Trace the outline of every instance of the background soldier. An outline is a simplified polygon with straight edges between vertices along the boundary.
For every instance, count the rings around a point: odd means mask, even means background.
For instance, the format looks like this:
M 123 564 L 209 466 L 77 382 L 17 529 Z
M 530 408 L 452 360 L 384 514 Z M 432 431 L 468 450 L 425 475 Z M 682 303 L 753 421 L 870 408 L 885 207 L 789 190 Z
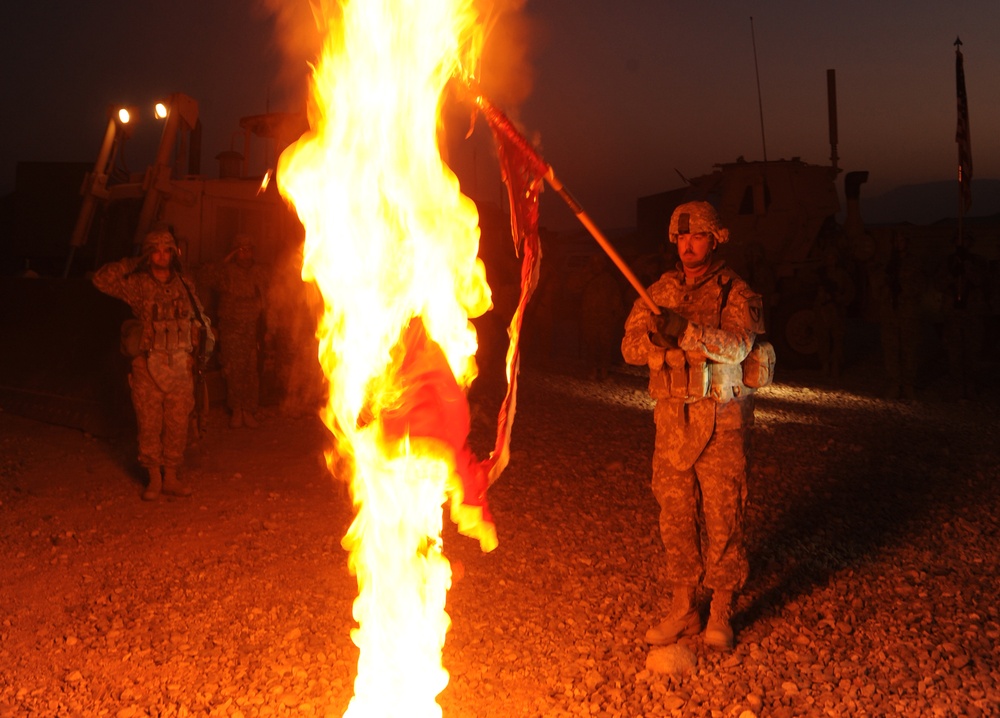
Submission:
M 970 251 L 971 237 L 966 237 L 957 242 L 955 250 L 947 258 L 938 281 L 942 294 L 943 325 L 942 338 L 947 352 L 949 382 L 954 393 L 961 399 L 973 399 L 976 395 L 976 383 L 979 373 L 979 364 L 981 360 L 988 300 L 986 263 L 984 259 Z
M 659 646 L 702 631 L 701 614 L 694 598 L 700 582 L 713 591 L 705 641 L 709 646 L 729 650 L 734 644 L 731 616 L 735 595 L 747 580 L 748 564 L 744 543 L 748 431 L 753 419 L 752 390 L 743 383 L 741 362 L 747 357 L 763 327 L 761 297 L 721 261 L 713 261 L 713 251 L 730 236 L 710 203 L 692 202 L 678 206 L 670 221 L 669 240 L 677 245 L 681 264 L 666 273 L 647 290 L 662 311 L 655 316 L 641 300 L 636 301 L 626 321 L 622 352 L 627 363 L 650 367 L 649 393 L 656 401 L 654 416 L 656 427 L 652 487 L 661 508 L 660 525 L 673 601 L 668 618 L 646 632 L 646 642 Z M 700 538 L 703 528 L 708 540 L 703 544 Z
M 266 310 L 268 327 L 273 327 L 274 339 L 270 346 L 271 352 L 265 366 L 270 363 L 282 392 L 279 409 L 285 415 L 291 417 L 316 416 L 325 402 L 327 392 L 326 379 L 319 361 L 319 345 L 316 336 L 317 323 L 324 310 L 324 300 L 314 282 L 303 282 L 301 275 L 302 249 L 301 243 L 296 250 L 277 260 Z
M 819 280 L 814 305 L 817 333 L 818 349 L 823 375 L 833 379 L 838 379 L 843 368 L 844 350 L 844 341 L 847 324 L 847 310 L 854 298 L 855 293 L 853 280 L 841 263 L 840 256 L 836 249 L 830 248 L 824 253 L 824 265 L 819 271 Z
M 902 399 L 910 401 L 916 399 L 915 387 L 919 366 L 921 338 L 921 298 L 926 282 L 917 257 L 912 251 L 907 238 L 902 232 L 892 231 L 888 236 L 879 236 L 880 243 L 869 269 L 869 274 L 873 295 L 877 298 L 884 366 L 888 379 L 884 397 L 891 400 Z
M 236 428 L 244 426 L 254 428 L 259 425 L 255 415 L 259 406 L 259 389 L 260 383 L 258 351 L 268 283 L 266 269 L 255 262 L 252 238 L 246 234 L 237 234 L 233 241 L 232 249 L 221 264 L 205 266 L 201 277 L 204 288 L 217 292 L 220 358 L 227 391 L 227 403 L 231 412 L 230 426 Z
M 136 319 L 123 326 L 122 349 L 133 358 L 129 380 L 138 426 L 139 461 L 148 473 L 148 484 L 142 495 L 143 500 L 154 500 L 162 493 L 180 496 L 190 495 L 191 489 L 178 481 L 177 469 L 182 464 L 191 412 L 194 406 L 193 352 L 202 340 L 207 354 L 212 344 L 211 330 L 195 291 L 180 274 L 179 251 L 171 231 L 156 228 L 145 236 L 140 257 L 125 259 L 105 265 L 94 274 L 93 283 L 101 291 L 128 303 Z

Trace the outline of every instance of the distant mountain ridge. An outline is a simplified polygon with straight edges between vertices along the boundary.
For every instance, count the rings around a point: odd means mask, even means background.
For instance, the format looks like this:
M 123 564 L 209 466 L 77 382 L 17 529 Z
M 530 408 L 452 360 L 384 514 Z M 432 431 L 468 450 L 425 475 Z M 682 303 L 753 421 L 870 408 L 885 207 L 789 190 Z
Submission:
M 866 197 L 863 185 L 860 201 L 861 216 L 866 224 L 884 224 L 904 222 L 921 225 L 931 224 L 940 220 L 958 217 L 958 189 L 956 180 L 949 180 L 900 186 L 881 195 Z M 972 179 L 972 205 L 966 217 L 987 217 L 1000 214 L 1000 179 Z

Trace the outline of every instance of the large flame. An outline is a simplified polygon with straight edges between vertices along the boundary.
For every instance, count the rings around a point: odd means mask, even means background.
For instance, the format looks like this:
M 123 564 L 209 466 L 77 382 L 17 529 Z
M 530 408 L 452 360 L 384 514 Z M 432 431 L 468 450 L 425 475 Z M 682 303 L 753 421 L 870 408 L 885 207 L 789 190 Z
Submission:
M 469 320 L 490 308 L 490 292 L 478 254 L 478 214 L 473 202 L 461 194 L 457 179 L 441 159 L 438 142 L 440 105 L 446 84 L 459 67 L 473 66 L 478 48 L 477 16 L 471 0 L 348 0 L 338 6 L 313 4 L 326 30 L 323 52 L 313 69 L 309 132 L 281 155 L 277 177 L 280 190 L 294 206 L 306 231 L 302 277 L 317 283 L 326 307 L 318 331 L 321 363 L 329 381 L 329 398 L 322 417 L 337 439 L 338 466 L 347 466 L 357 515 L 344 541 L 359 587 L 352 638 L 361 651 L 349 716 L 440 716 L 441 710 L 435 699 L 448 683 L 440 658 L 449 621 L 444 605 L 452 571 L 441 550 L 442 507 L 448 501 L 461 531 L 478 537 L 486 550 L 496 545 L 495 533 L 476 508 L 465 505 L 459 474 L 477 466 L 466 445 L 469 412 L 464 393 L 475 376 L 476 335 Z

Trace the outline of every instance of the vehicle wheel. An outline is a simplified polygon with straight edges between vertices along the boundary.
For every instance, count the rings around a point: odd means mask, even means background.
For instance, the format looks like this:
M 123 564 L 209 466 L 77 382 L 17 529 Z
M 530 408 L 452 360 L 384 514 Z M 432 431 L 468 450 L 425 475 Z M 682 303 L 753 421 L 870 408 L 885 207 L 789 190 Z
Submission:
M 791 302 L 789 307 L 775 313 L 775 331 L 771 334 L 775 339 L 778 364 L 791 368 L 815 368 L 818 364 L 818 344 L 816 318 L 811 302 L 803 301 Z
M 818 342 L 816 334 L 816 321 L 815 312 L 811 309 L 802 308 L 797 310 L 790 315 L 785 323 L 784 332 L 787 345 L 795 352 L 804 356 L 816 355 L 818 348 Z

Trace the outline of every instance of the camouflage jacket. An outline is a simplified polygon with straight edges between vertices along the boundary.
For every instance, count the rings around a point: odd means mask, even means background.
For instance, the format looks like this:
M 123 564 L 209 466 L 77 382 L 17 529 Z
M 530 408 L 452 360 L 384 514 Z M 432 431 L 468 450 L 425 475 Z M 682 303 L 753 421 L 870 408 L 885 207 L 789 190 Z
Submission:
M 199 332 L 204 328 L 199 318 L 205 315 L 193 288 L 175 271 L 167 282 L 160 282 L 142 264 L 142 258 L 127 258 L 105 265 L 95 272 L 92 281 L 96 288 L 102 292 L 126 302 L 142 325 L 141 347 L 143 351 L 158 350 L 170 351 L 181 350 L 190 352 L 199 341 Z
M 267 289 L 267 269 L 258 263 L 243 267 L 232 261 L 226 261 L 220 264 L 208 265 L 204 267 L 200 278 L 202 286 L 218 294 L 218 320 L 230 328 L 234 325 L 243 324 L 255 324 L 264 312 Z
M 741 363 L 748 355 L 758 334 L 763 332 L 762 298 L 720 260 L 693 284 L 687 284 L 682 266 L 666 272 L 647 291 L 655 303 L 680 313 L 690 323 L 679 338 L 677 347 L 665 349 L 651 342 L 652 313 L 641 299 L 636 301 L 626 322 L 622 353 L 625 360 L 632 365 L 647 365 L 650 369 L 650 393 L 653 398 L 689 403 L 709 398 L 722 403 L 749 393 L 743 384 Z

